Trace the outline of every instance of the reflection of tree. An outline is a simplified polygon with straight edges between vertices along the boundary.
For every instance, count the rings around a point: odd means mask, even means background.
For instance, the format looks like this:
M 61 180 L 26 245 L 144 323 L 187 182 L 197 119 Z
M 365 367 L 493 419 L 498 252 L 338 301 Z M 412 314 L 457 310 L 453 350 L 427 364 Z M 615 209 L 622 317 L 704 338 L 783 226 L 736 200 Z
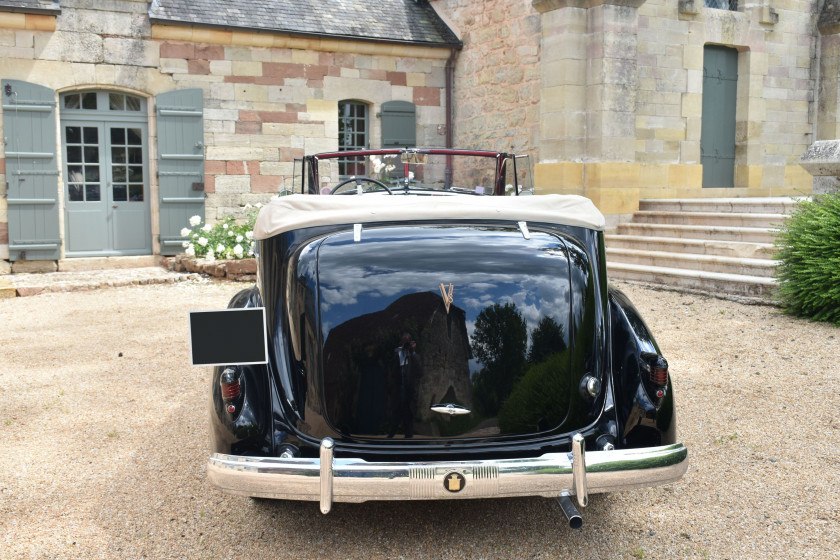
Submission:
M 540 363 L 546 360 L 551 354 L 562 351 L 567 347 L 564 338 L 563 326 L 559 324 L 552 318 L 548 316 L 544 316 L 540 321 L 537 327 L 531 331 L 531 336 L 532 344 L 528 354 L 528 360 L 529 364 L 533 364 Z
M 563 422 L 568 408 L 570 375 L 568 350 L 548 355 L 544 361 L 532 365 L 513 389 L 509 397 L 504 403 L 499 413 L 499 425 L 502 433 L 525 433 L 545 431 L 556 427 Z
M 502 305 L 497 303 L 482 310 L 477 317 L 471 346 L 474 358 L 483 365 L 482 369 L 474 374 L 474 398 L 485 416 L 495 416 L 516 382 L 521 376 L 524 370 L 527 347 L 527 324 L 512 302 Z

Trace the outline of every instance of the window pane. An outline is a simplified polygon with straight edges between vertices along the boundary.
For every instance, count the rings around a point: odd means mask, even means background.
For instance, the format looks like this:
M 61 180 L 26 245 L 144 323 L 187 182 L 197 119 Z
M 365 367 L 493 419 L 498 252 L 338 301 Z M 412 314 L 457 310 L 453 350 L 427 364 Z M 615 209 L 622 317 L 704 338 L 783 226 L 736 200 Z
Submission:
M 100 185 L 86 185 L 86 201 L 100 201 Z
M 82 185 L 76 184 L 69 184 L 68 189 L 69 201 L 82 201 L 84 200 L 83 196 L 83 192 Z
M 143 184 L 130 184 L 129 187 L 129 200 L 134 201 L 143 201 L 144 192 L 143 191 Z
M 111 128 L 111 143 L 115 145 L 125 145 L 125 129 L 119 128 Z
M 142 148 L 128 148 L 128 163 L 136 163 L 138 164 L 143 163 L 143 159 Z
M 99 166 L 85 166 L 85 182 L 99 182 Z
M 65 132 L 66 143 L 81 143 L 81 127 L 66 127 Z
M 137 97 L 131 96 L 126 96 L 125 100 L 126 104 L 126 110 L 131 111 L 141 111 L 141 99 Z
M 126 166 L 112 166 L 113 182 L 124 182 L 127 180 L 126 171 Z
M 95 92 L 88 92 L 83 94 L 82 95 L 82 103 L 83 109 L 97 110 L 97 96 Z
M 98 146 L 84 146 L 84 157 L 86 163 L 99 163 L 99 151 Z
M 141 133 L 140 129 L 134 128 L 130 128 L 132 129 L 127 129 L 128 137 L 128 145 L 141 145 Z
M 125 148 L 119 147 L 115 147 L 117 148 L 112 148 L 112 163 L 126 163 L 126 157 Z
M 82 170 L 83 170 L 82 166 L 68 166 L 68 178 L 69 182 L 77 183 L 83 181 L 83 175 Z
M 110 93 L 109 96 L 109 110 L 124 110 L 124 95 L 120 94 Z
M 67 163 L 82 163 L 82 150 L 80 146 L 67 146 Z
M 123 201 L 127 201 L 127 194 L 126 185 L 113 185 L 113 200 L 117 202 Z
M 366 131 L 365 130 L 365 120 L 363 119 L 359 119 L 357 123 L 357 128 L 356 126 L 357 131 L 362 132 Z
M 80 109 L 80 95 L 75 94 L 73 95 L 69 95 L 64 98 L 64 107 L 67 109 Z
M 129 166 L 129 182 L 143 182 L 143 166 Z
M 84 139 L 84 144 L 94 144 L 98 143 L 98 129 L 93 127 L 84 127 L 83 131 Z

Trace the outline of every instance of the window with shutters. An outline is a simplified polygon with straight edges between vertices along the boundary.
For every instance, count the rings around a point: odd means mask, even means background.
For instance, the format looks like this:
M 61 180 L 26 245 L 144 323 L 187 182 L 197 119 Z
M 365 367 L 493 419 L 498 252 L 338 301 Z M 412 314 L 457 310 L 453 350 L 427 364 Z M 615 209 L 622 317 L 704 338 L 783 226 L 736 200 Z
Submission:
M 339 136 L 339 151 L 358 150 L 368 149 L 369 143 L 369 106 L 363 102 L 347 100 L 339 102 L 338 128 Z M 339 175 L 346 177 L 365 174 L 365 165 L 364 158 L 348 158 L 339 159 Z

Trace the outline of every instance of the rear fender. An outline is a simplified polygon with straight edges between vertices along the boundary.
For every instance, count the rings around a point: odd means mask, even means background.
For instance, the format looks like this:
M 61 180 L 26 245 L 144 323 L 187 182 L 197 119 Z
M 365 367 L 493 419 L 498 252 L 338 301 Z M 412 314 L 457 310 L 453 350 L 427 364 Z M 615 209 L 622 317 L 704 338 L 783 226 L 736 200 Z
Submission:
M 609 301 L 611 330 L 612 374 L 615 385 L 615 402 L 619 426 L 618 435 L 620 447 L 657 446 L 676 443 L 676 420 L 673 403 L 673 394 L 670 377 L 663 397 L 657 397 L 646 377 L 647 373 L 644 369 L 643 353 L 662 355 L 652 334 L 635 307 L 622 291 L 609 286 Z
M 267 426 L 270 415 L 268 376 L 266 366 L 262 364 L 255 365 L 227 365 L 214 367 L 211 379 L 211 400 L 210 404 L 211 444 L 213 452 L 233 454 L 269 455 L 270 449 Z M 226 403 L 222 398 L 220 381 L 223 371 L 230 367 L 240 382 L 240 396 L 231 403 Z M 260 307 L 262 303 L 257 287 L 239 291 L 231 300 L 227 308 L 245 308 Z M 236 410 L 232 413 L 227 410 L 227 404 L 233 404 Z

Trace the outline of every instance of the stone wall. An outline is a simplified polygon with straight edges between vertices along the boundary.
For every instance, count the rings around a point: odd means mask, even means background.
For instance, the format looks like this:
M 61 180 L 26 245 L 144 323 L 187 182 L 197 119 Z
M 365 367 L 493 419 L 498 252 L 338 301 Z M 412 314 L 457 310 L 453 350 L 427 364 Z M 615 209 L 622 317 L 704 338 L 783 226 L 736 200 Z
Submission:
M 457 55 L 455 70 L 453 141 L 455 147 L 509 151 L 536 156 L 539 140 L 540 62 L 540 19 L 530 0 L 436 0 L 432 2 L 436 10 L 462 40 L 465 46 Z
M 741 2 L 738 12 L 703 8 L 701 2 L 674 2 L 670 0 L 647 0 L 639 9 L 639 84 L 636 125 L 636 161 L 645 164 L 640 197 L 704 196 L 769 196 L 791 194 L 810 185 L 810 177 L 798 166 L 798 159 L 813 139 L 812 106 L 815 89 L 815 13 L 817 0 L 793 0 L 783 3 L 752 1 Z M 700 145 L 704 47 L 707 43 L 735 47 L 739 51 L 736 120 L 735 189 L 701 189 Z
M 251 32 L 149 24 L 146 0 L 62 0 L 60 16 L 0 12 L 0 75 L 49 87 L 60 93 L 76 89 L 104 89 L 125 91 L 149 99 L 149 143 L 153 236 L 157 222 L 156 139 L 154 95 L 178 89 L 202 88 L 204 96 L 206 218 L 211 222 L 236 212 L 246 203 L 264 202 L 281 189 L 292 187 L 293 159 L 305 154 L 338 148 L 338 102 L 349 98 L 370 104 L 371 148 L 381 146 L 381 130 L 377 115 L 384 101 L 399 100 L 416 104 L 418 145 L 443 146 L 445 142 L 445 64 L 450 52 L 446 49 L 326 39 L 311 39 Z M 0 150 L 0 259 L 8 259 L 8 222 L 5 198 L 5 152 Z M 59 175 L 59 200 L 63 200 L 63 182 Z
M 209 221 L 237 212 L 240 205 L 264 201 L 284 188 L 292 188 L 294 159 L 307 154 L 336 150 L 338 146 L 338 101 L 346 99 L 362 100 L 370 105 L 371 147 L 381 147 L 381 130 L 377 117 L 382 103 L 393 100 L 415 103 L 417 114 L 417 144 L 423 146 L 442 146 L 445 140 L 443 132 L 445 121 L 444 97 L 446 50 L 407 51 L 405 57 L 382 53 L 326 52 L 285 46 L 277 47 L 241 44 L 248 40 L 264 42 L 263 36 L 238 37 L 235 46 L 229 32 L 212 32 L 195 43 L 195 29 L 155 26 L 152 36 L 160 38 L 161 71 L 170 73 L 177 88 L 198 87 L 205 88 L 206 190 L 209 194 L 206 211 Z

